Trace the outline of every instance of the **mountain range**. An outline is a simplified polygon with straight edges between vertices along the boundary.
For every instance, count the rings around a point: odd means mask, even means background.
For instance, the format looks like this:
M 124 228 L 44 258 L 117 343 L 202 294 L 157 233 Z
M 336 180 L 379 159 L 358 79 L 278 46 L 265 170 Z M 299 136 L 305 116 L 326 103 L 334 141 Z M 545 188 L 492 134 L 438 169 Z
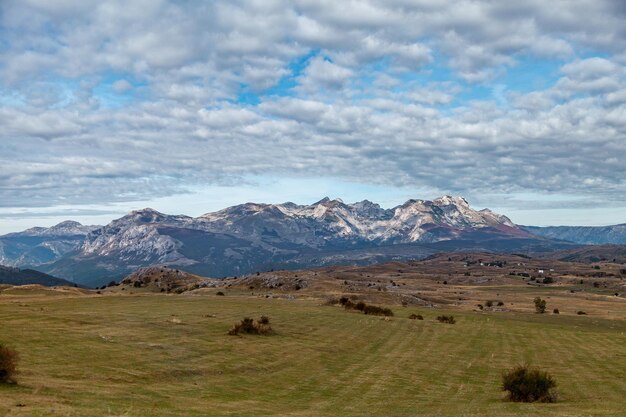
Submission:
M 539 236 L 587 245 L 620 244 L 626 244 L 626 224 L 618 224 L 620 225 L 602 226 L 562 226 L 544 227 L 522 226 L 522 229 Z
M 22 267 L 27 266 L 89 286 L 99 286 L 114 279 L 118 280 L 138 268 L 158 264 L 177 267 L 196 274 L 216 277 L 240 275 L 262 270 L 311 267 L 335 264 L 364 264 L 393 260 L 420 259 L 438 252 L 460 250 L 477 250 L 530 253 L 572 248 L 574 244 L 548 235 L 542 236 L 543 228 L 520 227 L 506 217 L 486 209 L 474 210 L 463 197 L 444 196 L 430 201 L 413 199 L 389 210 L 367 200 L 351 204 L 325 198 L 311 205 L 246 203 L 196 217 L 164 214 L 149 208 L 132 212 L 104 226 L 85 226 L 69 221 L 50 228 L 34 228 L 21 232 L 0 236 L 0 263 Z

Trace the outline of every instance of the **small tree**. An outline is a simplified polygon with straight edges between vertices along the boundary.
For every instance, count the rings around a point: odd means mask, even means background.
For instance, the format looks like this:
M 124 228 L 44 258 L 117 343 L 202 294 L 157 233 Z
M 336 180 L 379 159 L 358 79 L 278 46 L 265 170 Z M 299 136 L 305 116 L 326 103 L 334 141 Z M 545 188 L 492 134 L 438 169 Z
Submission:
M 14 376 L 16 373 L 16 366 L 18 359 L 17 352 L 11 349 L 0 344 L 0 383 L 15 383 Z
M 534 300 L 535 309 L 536 313 L 542 314 L 545 313 L 546 307 L 546 301 L 540 298 L 541 297 L 536 297 Z

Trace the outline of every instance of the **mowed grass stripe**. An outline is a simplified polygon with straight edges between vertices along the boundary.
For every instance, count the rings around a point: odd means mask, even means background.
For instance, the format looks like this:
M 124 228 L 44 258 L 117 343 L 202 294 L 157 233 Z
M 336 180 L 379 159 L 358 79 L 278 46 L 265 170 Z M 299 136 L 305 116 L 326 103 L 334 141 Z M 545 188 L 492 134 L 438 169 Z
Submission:
M 22 353 L 20 385 L 16 387 L 0 387 L 0 411 L 11 409 L 11 415 L 67 415 L 78 416 L 111 415 L 259 416 L 268 415 L 295 416 L 482 416 L 487 415 L 510 416 L 535 415 L 550 416 L 626 416 L 620 402 L 624 397 L 624 380 L 626 369 L 626 326 L 620 321 L 593 321 L 586 317 L 501 313 L 486 314 L 453 313 L 459 321 L 454 325 L 436 323 L 435 316 L 444 312 L 439 310 L 393 307 L 397 317 L 387 320 L 320 304 L 319 300 L 277 300 L 246 297 L 127 296 L 123 297 L 29 298 L 19 303 L 0 303 L 0 340 L 9 342 Z M 555 375 L 562 391 L 563 402 L 555 404 L 515 404 L 502 401 L 499 373 L 515 364 L 526 362 L 541 366 Z M 246 316 L 257 317 L 267 314 L 278 334 L 266 337 L 225 335 L 229 327 Z M 424 314 L 424 321 L 406 319 L 411 312 Z M 15 403 L 25 403 L 26 407 L 15 408 Z

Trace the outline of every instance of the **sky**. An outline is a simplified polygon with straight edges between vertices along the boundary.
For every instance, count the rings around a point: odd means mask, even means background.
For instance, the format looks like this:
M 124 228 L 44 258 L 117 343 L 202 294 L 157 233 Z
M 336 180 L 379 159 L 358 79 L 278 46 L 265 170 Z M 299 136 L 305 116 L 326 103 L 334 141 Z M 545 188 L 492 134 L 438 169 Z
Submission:
M 231 0 L 227 1 L 163 0 L 0 0 L 0 234 L 72 219 L 88 224 L 104 224 L 134 209 L 150 207 L 166 213 L 198 215 L 248 201 L 312 203 L 326 196 L 350 202 L 368 199 L 390 208 L 411 198 L 431 199 L 444 194 L 464 196 L 475 209 L 487 207 L 510 217 L 515 223 L 533 225 L 602 225 L 626 223 L 626 3 L 622 0 L 487 1 L 417 0 Z

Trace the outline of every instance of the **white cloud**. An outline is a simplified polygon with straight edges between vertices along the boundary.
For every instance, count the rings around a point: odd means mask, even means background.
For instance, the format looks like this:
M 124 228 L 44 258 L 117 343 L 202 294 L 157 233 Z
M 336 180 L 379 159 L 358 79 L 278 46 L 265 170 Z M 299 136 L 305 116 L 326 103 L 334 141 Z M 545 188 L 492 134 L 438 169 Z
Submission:
M 20 207 L 136 200 L 179 193 L 199 184 L 239 184 L 246 176 L 260 174 L 340 178 L 351 181 L 403 186 L 426 186 L 463 194 L 488 190 L 503 193 L 519 190 L 581 194 L 626 203 L 625 167 L 614 156 L 626 153 L 624 63 L 626 11 L 619 1 L 572 1 L 559 8 L 538 0 L 520 2 L 368 0 L 358 1 L 302 0 L 183 2 L 161 0 L 88 2 L 84 1 L 0 1 L 0 29 L 3 36 L 0 51 L 0 194 L 0 205 Z M 521 61 L 545 60 L 564 63 L 553 86 L 499 86 L 498 102 L 491 96 L 473 97 L 474 88 L 490 91 Z M 110 108 L 98 97 L 100 85 L 136 99 L 128 107 Z M 243 94 L 259 94 L 259 106 L 238 99 Z

